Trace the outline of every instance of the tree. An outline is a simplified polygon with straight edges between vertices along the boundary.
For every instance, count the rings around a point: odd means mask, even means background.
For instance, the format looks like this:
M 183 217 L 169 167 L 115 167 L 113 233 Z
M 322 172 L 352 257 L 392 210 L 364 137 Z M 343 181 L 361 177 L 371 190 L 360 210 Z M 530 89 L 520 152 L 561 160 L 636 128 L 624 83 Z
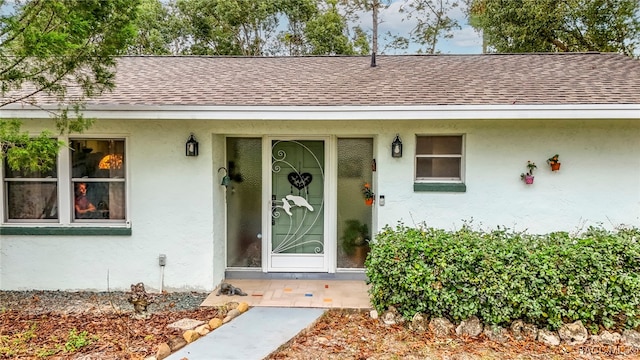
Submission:
M 163 55 L 172 54 L 172 43 L 178 36 L 178 31 L 177 18 L 170 12 L 170 8 L 166 6 L 159 0 L 141 0 L 138 9 L 138 15 L 135 22 L 137 33 L 132 44 L 128 50 L 128 54 L 133 55 Z
M 60 133 L 83 131 L 91 122 L 83 118 L 80 113 L 84 99 L 114 88 L 115 56 L 123 54 L 135 32 L 132 22 L 136 15 L 137 0 L 31 0 L 14 2 L 12 11 L 0 16 L 0 108 L 12 104 L 37 105 L 38 96 L 56 97 L 60 105 L 58 111 L 52 113 L 56 127 Z M 0 120 L 0 160 L 6 158 L 12 169 L 45 169 L 53 165 L 61 143 L 51 138 L 52 134 L 46 131 L 34 139 L 22 132 L 20 122 L 15 120 Z M 9 8 L 4 0 L 0 0 L 0 7 Z M 69 116 L 69 111 L 74 111 L 76 116 Z
M 415 19 L 417 23 L 410 33 L 410 41 L 422 45 L 421 51 L 429 54 L 433 54 L 437 53 L 437 45 L 440 38 L 449 39 L 453 37 L 452 31 L 460 28 L 458 22 L 449 16 L 450 12 L 459 6 L 459 1 L 453 0 L 415 0 L 407 2 L 407 6 L 403 7 L 403 11 L 407 13 L 407 19 Z
M 477 29 L 481 30 L 488 45 L 496 52 L 573 52 L 590 51 L 617 52 L 632 56 L 640 43 L 640 2 L 633 0 L 514 0 L 507 1 L 494 0 L 472 0 L 470 8 L 470 23 Z
M 311 46 L 311 54 L 318 55 L 334 55 L 339 54 L 352 55 L 357 53 L 364 54 L 369 53 L 369 48 L 364 31 L 356 32 L 356 37 L 353 42 L 349 38 L 345 33 L 347 26 L 345 17 L 339 13 L 336 0 L 327 1 L 328 8 L 323 12 L 308 21 L 304 32 Z
M 362 11 L 371 13 L 372 20 L 371 45 L 371 49 L 373 53 L 378 53 L 378 29 L 381 22 L 379 15 L 380 10 L 386 9 L 389 6 L 388 1 L 374 0 L 340 0 L 341 5 L 344 6 L 347 16 L 355 21 L 359 20 L 359 15 L 358 13 Z M 364 31 L 358 27 L 355 31 L 362 32 Z
M 178 10 L 185 19 L 184 25 L 193 43 L 187 52 L 190 54 L 203 55 L 229 55 L 262 56 L 267 54 L 268 39 L 273 38 L 278 24 L 281 0 L 178 0 L 176 4 Z
M 387 41 L 385 49 L 406 49 L 413 43 L 422 46 L 418 51 L 432 54 L 437 53 L 437 44 L 440 39 L 453 37 L 452 31 L 460 27 L 456 20 L 448 16 L 452 10 L 459 6 L 459 0 L 402 0 L 398 11 L 405 14 L 405 21 L 413 20 L 416 24 L 407 36 L 400 34 L 388 32 L 384 35 Z M 374 53 L 378 53 L 378 28 L 384 21 L 385 10 L 390 9 L 391 2 L 387 0 L 340 0 L 345 7 L 348 16 L 358 20 L 358 12 L 363 12 L 371 13 L 372 19 L 372 47 Z

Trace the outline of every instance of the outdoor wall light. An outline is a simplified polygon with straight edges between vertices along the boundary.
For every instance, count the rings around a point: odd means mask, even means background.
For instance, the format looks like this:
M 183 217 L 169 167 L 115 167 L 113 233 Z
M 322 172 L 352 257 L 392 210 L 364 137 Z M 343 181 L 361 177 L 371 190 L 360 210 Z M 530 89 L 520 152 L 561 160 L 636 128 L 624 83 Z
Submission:
M 399 134 L 395 134 L 397 135 L 392 143 L 391 151 L 392 153 L 392 157 L 397 158 L 403 157 L 402 156 L 402 146 L 403 148 L 402 142 L 399 137 Z
M 186 156 L 198 156 L 198 143 L 195 139 L 193 134 L 192 133 L 186 143 Z

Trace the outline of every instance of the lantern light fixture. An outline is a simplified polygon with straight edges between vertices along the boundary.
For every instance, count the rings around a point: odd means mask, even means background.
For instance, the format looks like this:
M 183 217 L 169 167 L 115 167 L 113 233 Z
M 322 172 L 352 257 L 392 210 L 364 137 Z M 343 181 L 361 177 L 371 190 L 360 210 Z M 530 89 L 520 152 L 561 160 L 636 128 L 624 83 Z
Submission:
M 392 157 L 397 158 L 403 157 L 402 156 L 402 150 L 403 146 L 402 142 L 399 137 L 399 134 L 396 134 L 396 136 L 392 143 L 391 149 L 391 153 Z
M 192 133 L 186 143 L 186 156 L 198 156 L 198 143 L 195 139 L 193 134 Z

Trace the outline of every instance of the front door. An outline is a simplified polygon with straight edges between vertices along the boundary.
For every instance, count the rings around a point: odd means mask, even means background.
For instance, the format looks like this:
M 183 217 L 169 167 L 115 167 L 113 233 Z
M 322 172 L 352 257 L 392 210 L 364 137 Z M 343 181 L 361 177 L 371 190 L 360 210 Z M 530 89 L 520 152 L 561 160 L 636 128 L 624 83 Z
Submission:
M 327 272 L 328 268 L 325 229 L 325 140 L 271 140 L 270 163 L 270 203 L 268 247 L 268 270 L 276 272 Z

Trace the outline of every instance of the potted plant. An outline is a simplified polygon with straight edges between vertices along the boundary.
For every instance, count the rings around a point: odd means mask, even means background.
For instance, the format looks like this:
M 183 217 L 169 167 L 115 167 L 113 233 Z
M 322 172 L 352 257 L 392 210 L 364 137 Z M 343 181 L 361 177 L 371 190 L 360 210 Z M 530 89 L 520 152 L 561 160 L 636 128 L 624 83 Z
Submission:
M 369 235 L 369 230 L 367 224 L 362 224 L 360 221 L 353 219 L 345 221 L 345 227 L 343 231 L 342 242 L 342 247 L 346 255 L 352 255 L 361 247 L 368 244 L 370 236 Z
M 375 195 L 371 188 L 371 186 L 369 183 L 365 183 L 362 188 L 362 192 L 365 200 L 365 204 L 369 206 L 371 206 L 373 203 Z
M 528 170 L 526 173 L 522 173 L 521 175 L 521 179 L 526 183 L 524 184 L 532 184 L 534 180 L 533 171 L 533 170 L 537 168 L 536 164 L 534 162 L 528 161 L 526 166 Z
M 556 154 L 555 155 L 548 159 L 547 162 L 551 167 L 551 170 L 554 171 L 558 171 L 560 168 L 561 163 L 559 161 L 559 156 L 560 155 Z

